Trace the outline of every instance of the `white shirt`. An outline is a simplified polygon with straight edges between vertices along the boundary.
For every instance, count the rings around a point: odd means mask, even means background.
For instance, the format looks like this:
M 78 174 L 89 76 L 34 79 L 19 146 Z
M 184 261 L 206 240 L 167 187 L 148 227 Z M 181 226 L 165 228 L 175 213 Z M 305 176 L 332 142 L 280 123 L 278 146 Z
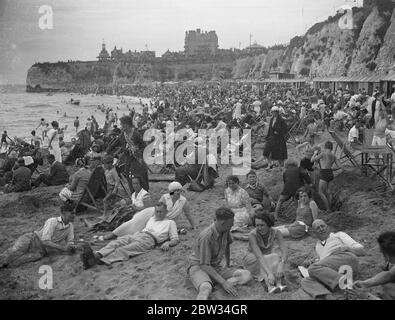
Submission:
M 355 124 L 350 130 L 348 136 L 348 141 L 350 142 L 354 142 L 354 138 L 357 138 L 358 141 L 359 137 L 359 131 L 355 126 Z
M 71 222 L 66 225 L 63 222 L 61 217 L 52 217 L 47 220 L 44 225 L 41 229 L 35 232 L 41 241 L 51 241 L 58 244 L 64 241 L 70 244 L 74 242 L 74 230 L 73 225 Z
M 321 261 L 322 260 L 331 255 L 335 251 L 343 247 L 359 248 L 363 249 L 363 246 L 357 242 L 344 232 L 338 232 L 336 233 L 330 233 L 329 237 L 324 242 L 318 241 L 316 245 L 316 251 Z
M 132 203 L 136 206 L 140 208 L 142 208 L 144 205 L 143 200 L 147 198 L 149 194 L 146 190 L 142 189 L 141 189 L 139 193 L 138 192 L 137 196 L 135 191 L 131 196 Z
M 254 110 L 258 116 L 260 114 L 260 110 L 261 102 L 257 100 L 253 103 L 254 109 Z
M 59 143 L 58 132 L 56 129 L 53 128 L 49 130 L 47 134 L 48 136 L 49 142 L 52 138 L 52 141 L 51 146 L 54 148 L 59 147 Z
M 233 119 L 237 119 L 241 118 L 241 112 L 242 104 L 240 103 L 236 103 L 235 105 L 235 109 L 233 115 Z
M 391 96 L 390 100 L 393 102 L 395 102 L 395 91 Z
M 367 101 L 367 108 L 366 108 L 368 112 L 368 114 L 372 116 L 372 104 L 375 99 L 374 97 L 370 96 Z
M 166 219 L 157 222 L 155 217 L 151 217 L 148 221 L 145 227 L 142 231 L 143 232 L 148 232 L 153 235 L 156 239 L 158 243 L 161 243 L 169 239 L 172 240 L 178 240 L 178 235 L 176 223 L 172 220 L 165 218 Z

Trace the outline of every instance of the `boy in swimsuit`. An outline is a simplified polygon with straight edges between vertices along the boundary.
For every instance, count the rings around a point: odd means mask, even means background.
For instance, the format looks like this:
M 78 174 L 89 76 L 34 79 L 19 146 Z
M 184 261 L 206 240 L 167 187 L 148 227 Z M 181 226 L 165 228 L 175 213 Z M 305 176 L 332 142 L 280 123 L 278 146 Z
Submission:
M 318 192 L 324 203 L 327 212 L 330 212 L 330 196 L 328 190 L 329 183 L 334 179 L 333 171 L 343 168 L 337 163 L 337 157 L 332 153 L 333 147 L 333 142 L 327 141 L 324 147 L 324 152 L 320 153 L 319 149 L 315 151 L 311 159 L 311 163 L 312 162 L 320 161 L 320 167 L 319 190 Z M 339 169 L 333 169 L 332 167 L 335 163 L 338 165 Z
M 11 140 L 8 136 L 8 135 L 7 131 L 4 131 L 1 137 L 1 141 L 0 150 L 3 146 L 3 144 L 7 147 L 8 147 L 8 143 L 7 140 L 8 138 L 11 142 Z

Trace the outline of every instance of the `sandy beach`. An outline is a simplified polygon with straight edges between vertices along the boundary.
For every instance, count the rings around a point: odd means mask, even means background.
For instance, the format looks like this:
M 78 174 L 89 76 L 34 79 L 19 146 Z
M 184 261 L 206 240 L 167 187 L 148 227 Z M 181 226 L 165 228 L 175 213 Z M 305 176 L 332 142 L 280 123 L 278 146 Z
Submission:
M 220 176 L 213 189 L 200 193 L 187 191 L 185 195 L 191 206 L 193 215 L 198 224 L 198 229 L 180 236 L 180 243 L 167 253 L 157 249 L 124 262 L 114 264 L 110 267 L 100 265 L 88 270 L 84 270 L 78 254 L 61 256 L 50 256 L 36 262 L 23 265 L 19 267 L 0 270 L 0 299 L 127 299 L 195 299 L 196 292 L 192 285 L 186 278 L 187 259 L 198 233 L 213 221 L 215 209 L 224 203 L 223 196 L 226 176 L 230 173 L 230 168 L 222 166 L 219 171 Z M 352 168 L 347 162 L 345 171 L 337 175 L 331 187 L 331 193 L 340 190 L 338 197 L 339 210 L 328 214 L 320 213 L 320 217 L 326 220 L 333 229 L 344 231 L 364 245 L 368 252 L 367 256 L 361 258 L 361 277 L 364 279 L 377 273 L 384 262 L 376 241 L 377 236 L 383 231 L 394 229 L 394 198 L 389 195 L 379 195 L 374 190 L 376 183 L 371 178 L 362 176 L 358 169 Z M 58 215 L 60 201 L 58 195 L 60 187 L 41 187 L 29 192 L 0 195 L 0 251 L 6 250 L 20 234 L 40 228 L 47 218 Z M 212 300 L 233 299 L 276 299 L 280 300 L 297 299 L 310 299 L 300 288 L 301 276 L 297 268 L 305 259 L 312 256 L 314 252 L 315 239 L 310 237 L 299 241 L 287 241 L 289 256 L 286 274 L 286 280 L 289 291 L 270 296 L 259 282 L 253 281 L 239 288 L 239 295 L 235 298 L 230 297 L 219 286 L 214 290 Z M 281 169 L 275 168 L 270 171 L 263 169 L 258 171 L 259 180 L 267 186 L 271 195 L 277 198 L 282 186 L 282 178 Z M 87 229 L 82 222 L 82 218 L 98 216 L 94 211 L 88 211 L 82 215 L 77 216 L 74 222 L 76 239 L 91 240 L 93 235 L 86 233 Z M 39 268 L 43 265 L 52 266 L 54 282 L 52 290 L 41 290 L 38 285 L 40 277 Z M 231 247 L 231 264 L 239 267 L 247 248 L 247 242 L 235 241 Z M 167 183 L 159 182 L 150 184 L 150 191 L 156 201 L 167 189 Z M 295 208 L 291 208 L 280 216 L 280 224 L 292 222 L 294 218 Z M 179 227 L 188 225 L 187 219 L 176 221 Z M 288 145 L 290 157 L 295 156 L 294 148 Z M 359 299 L 362 297 L 349 297 L 349 299 Z M 376 289 L 371 289 L 374 294 Z M 325 133 L 321 139 L 325 139 Z

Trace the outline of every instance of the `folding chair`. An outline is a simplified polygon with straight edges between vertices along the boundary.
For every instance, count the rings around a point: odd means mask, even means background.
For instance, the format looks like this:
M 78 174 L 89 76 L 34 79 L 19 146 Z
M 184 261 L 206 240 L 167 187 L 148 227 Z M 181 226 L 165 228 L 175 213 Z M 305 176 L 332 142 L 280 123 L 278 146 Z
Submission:
M 100 213 L 104 213 L 99 209 L 95 199 L 102 199 L 106 196 L 107 192 L 107 184 L 103 167 L 98 166 L 93 172 L 83 193 L 81 197 L 77 203 L 74 209 L 75 213 L 81 212 L 82 208 L 84 207 L 99 211 Z M 89 204 L 89 199 L 93 203 Z
M 336 143 L 336 147 L 334 152 L 335 154 L 339 147 L 340 149 L 340 158 L 339 160 L 341 164 L 342 164 L 348 160 L 349 160 L 354 167 L 359 168 L 360 168 L 360 166 L 357 160 L 357 157 L 362 153 L 354 154 L 352 153 L 338 135 L 335 131 L 329 131 L 330 134 Z
M 293 143 L 293 144 L 297 144 L 297 142 L 295 136 L 297 134 L 297 130 L 300 125 L 301 120 L 297 120 L 291 127 L 286 134 L 285 137 L 286 142 Z

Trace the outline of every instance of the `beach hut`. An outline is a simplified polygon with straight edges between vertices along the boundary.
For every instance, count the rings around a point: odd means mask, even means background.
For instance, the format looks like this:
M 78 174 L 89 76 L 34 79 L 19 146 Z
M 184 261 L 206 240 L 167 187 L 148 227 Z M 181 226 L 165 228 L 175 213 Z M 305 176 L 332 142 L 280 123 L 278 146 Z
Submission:
M 361 76 L 352 76 L 348 77 L 344 76 L 340 77 L 330 77 L 314 78 L 313 80 L 315 89 L 325 88 L 324 89 L 330 88 L 333 93 L 339 89 L 347 89 L 351 91 L 358 92 L 359 89 L 365 88 L 366 92 L 370 95 L 372 94 L 375 88 L 382 89 L 381 80 L 384 77 L 381 75 L 365 75 Z
M 330 89 L 333 93 L 335 90 L 335 85 L 336 81 L 340 78 L 332 77 L 317 77 L 313 79 L 314 88 L 317 89 Z
M 297 79 L 263 79 L 255 82 L 259 87 L 263 87 L 266 83 L 266 85 L 275 84 L 281 84 L 286 86 L 299 88 L 302 87 L 306 86 L 307 82 L 307 79 L 301 78 Z

